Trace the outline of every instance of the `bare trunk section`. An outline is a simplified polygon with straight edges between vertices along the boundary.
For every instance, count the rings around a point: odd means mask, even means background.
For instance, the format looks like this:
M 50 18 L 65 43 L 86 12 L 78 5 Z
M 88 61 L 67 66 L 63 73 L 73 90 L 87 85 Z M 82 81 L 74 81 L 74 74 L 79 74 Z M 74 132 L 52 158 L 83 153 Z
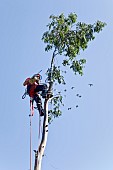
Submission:
M 35 161 L 34 170 L 41 170 L 42 156 L 43 158 L 45 148 L 46 146 L 48 134 L 48 99 L 45 99 L 44 106 L 44 111 L 45 111 L 43 123 L 43 129 L 41 142 L 39 146 L 38 150 L 35 154 Z
M 42 156 L 43 158 L 45 148 L 46 146 L 48 134 L 48 102 L 50 97 L 50 93 L 49 92 L 51 91 L 53 84 L 53 82 L 50 82 L 49 84 L 48 95 L 46 100 L 45 98 L 44 105 L 44 113 L 43 128 L 42 137 L 41 142 L 38 149 L 35 154 L 35 161 L 34 170 L 41 170 Z
M 44 113 L 43 128 L 42 137 L 41 142 L 38 149 L 35 153 L 35 161 L 34 170 L 41 170 L 42 158 L 44 154 L 45 149 L 47 141 L 48 133 L 48 103 L 50 96 L 51 98 L 50 94 L 52 93 L 50 93 L 52 90 L 53 83 L 52 80 L 52 75 L 54 60 L 56 53 L 55 55 L 56 50 L 55 48 L 55 51 L 53 53 L 51 63 L 51 72 L 49 81 L 49 85 L 47 99 L 45 99 L 44 104 Z

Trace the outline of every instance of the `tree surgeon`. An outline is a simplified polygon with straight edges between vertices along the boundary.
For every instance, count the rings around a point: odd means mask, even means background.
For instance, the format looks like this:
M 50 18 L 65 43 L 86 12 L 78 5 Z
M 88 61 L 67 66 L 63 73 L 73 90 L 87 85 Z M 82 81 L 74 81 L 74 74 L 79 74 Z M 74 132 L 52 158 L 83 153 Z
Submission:
M 41 97 L 42 95 L 42 98 L 46 98 L 47 96 L 47 89 L 48 89 L 47 85 L 43 83 L 44 84 L 40 83 L 42 78 L 43 77 L 39 74 L 36 74 L 34 75 L 30 78 L 28 78 L 24 81 L 23 86 L 27 86 L 26 92 L 25 93 L 29 95 L 30 99 L 30 103 L 31 101 L 33 105 L 34 100 L 36 102 L 37 108 L 39 112 L 40 116 L 44 116 L 44 110 L 42 106 L 42 102 Z M 24 99 L 24 96 L 23 97 Z

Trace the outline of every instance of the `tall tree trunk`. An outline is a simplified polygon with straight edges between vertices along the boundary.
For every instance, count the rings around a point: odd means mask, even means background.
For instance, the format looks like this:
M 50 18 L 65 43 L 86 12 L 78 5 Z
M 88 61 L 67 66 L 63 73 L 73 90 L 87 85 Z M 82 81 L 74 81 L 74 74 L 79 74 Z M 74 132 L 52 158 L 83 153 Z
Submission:
M 55 55 L 56 50 L 57 49 L 55 49 L 52 56 L 51 65 L 51 69 L 50 69 L 51 71 L 49 79 L 49 85 L 47 97 L 44 102 L 44 114 L 43 127 L 42 138 L 38 149 L 35 153 L 35 161 L 34 170 L 41 170 L 42 158 L 44 154 L 44 151 L 46 146 L 48 134 L 48 103 L 50 96 L 51 98 L 50 94 L 52 93 L 50 93 L 52 90 L 53 83 L 52 80 L 52 75 L 54 60 L 56 53 Z
M 48 134 L 48 100 L 50 99 L 45 99 L 44 104 L 44 110 L 45 114 L 44 112 L 43 128 L 42 137 L 41 142 L 38 149 L 35 154 L 35 161 L 34 170 L 41 170 L 42 156 L 43 158 L 45 148 L 46 146 Z

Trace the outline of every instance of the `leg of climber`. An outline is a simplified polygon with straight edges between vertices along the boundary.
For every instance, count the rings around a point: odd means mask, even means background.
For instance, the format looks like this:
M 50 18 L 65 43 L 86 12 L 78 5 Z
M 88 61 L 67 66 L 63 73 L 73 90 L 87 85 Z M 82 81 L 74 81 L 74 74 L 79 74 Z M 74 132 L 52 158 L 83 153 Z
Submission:
M 42 102 L 41 99 L 37 93 L 34 97 L 34 99 L 36 103 L 40 116 L 44 116 L 44 110 L 42 106 Z
M 40 84 L 36 87 L 35 92 L 42 92 L 41 96 L 44 98 L 46 98 L 47 94 L 47 88 L 48 88 L 46 84 Z

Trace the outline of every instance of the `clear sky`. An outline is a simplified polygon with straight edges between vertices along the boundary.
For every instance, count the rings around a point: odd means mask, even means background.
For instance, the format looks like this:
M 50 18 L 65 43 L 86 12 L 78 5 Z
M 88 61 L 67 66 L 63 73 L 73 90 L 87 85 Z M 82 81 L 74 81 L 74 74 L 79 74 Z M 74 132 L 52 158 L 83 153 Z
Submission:
M 41 39 L 43 32 L 46 31 L 46 26 L 49 21 L 48 17 L 52 14 L 57 15 L 61 13 L 68 14 L 71 12 L 75 12 L 78 16 L 78 21 L 82 21 L 88 23 L 93 23 L 98 20 L 100 20 L 107 23 L 107 25 L 101 33 L 96 35 L 95 40 L 89 44 L 89 46 L 86 51 L 82 52 L 80 57 L 87 58 L 87 63 L 84 69 L 84 76 L 75 76 L 69 72 L 68 81 L 68 88 L 66 101 L 66 105 L 63 109 L 63 115 L 59 119 L 55 119 L 53 123 L 49 127 L 49 133 L 47 145 L 43 161 L 42 170 L 113 170 L 113 89 L 112 91 L 113 83 L 113 4 L 113 0 L 98 0 L 92 1 L 88 0 L 82 1 L 84 0 L 59 0 L 55 1 L 51 0 L 46 1 L 40 0 L 3 0 L 0 4 L 0 82 L 0 90 L 1 88 L 0 97 L 0 170 L 29 170 L 29 97 L 22 101 L 21 97 L 24 92 L 23 82 L 27 76 L 28 77 L 42 69 L 43 82 L 45 78 L 45 72 L 49 65 L 51 53 L 48 54 L 44 52 L 44 45 Z M 38 115 L 36 112 L 33 121 L 33 149 L 37 149 L 38 123 Z M 81 98 L 75 97 L 78 92 L 82 96 Z M 71 88 L 73 85 L 76 87 L 72 92 Z M 89 83 L 93 83 L 92 87 L 87 86 Z M 68 111 L 68 109 L 71 105 L 72 109 Z M 78 104 L 78 108 L 74 107 Z

